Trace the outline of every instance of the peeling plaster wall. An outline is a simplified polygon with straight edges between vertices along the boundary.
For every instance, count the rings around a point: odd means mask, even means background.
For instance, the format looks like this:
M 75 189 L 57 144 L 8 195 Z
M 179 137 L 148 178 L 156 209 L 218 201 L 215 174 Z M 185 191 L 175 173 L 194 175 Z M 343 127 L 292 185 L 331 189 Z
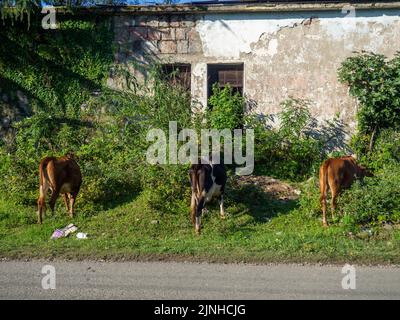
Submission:
M 118 48 L 116 59 L 118 63 L 125 63 L 133 60 L 144 65 L 154 60 L 168 62 L 192 63 L 192 98 L 205 106 L 207 99 L 207 63 L 223 63 L 240 62 L 244 63 L 244 92 L 246 97 L 258 103 L 256 112 L 266 114 L 277 114 L 280 110 L 280 102 L 290 96 L 312 100 L 312 112 L 319 120 L 332 118 L 338 114 L 343 121 L 349 125 L 349 131 L 353 129 L 356 109 L 356 101 L 348 95 L 348 89 L 337 81 L 337 70 L 343 60 L 355 51 L 371 51 L 391 57 L 400 49 L 400 10 L 379 10 L 371 9 L 356 11 L 354 16 L 337 11 L 270 13 L 237 13 L 185 15 L 150 16 L 137 18 L 122 16 L 115 16 L 116 40 Z

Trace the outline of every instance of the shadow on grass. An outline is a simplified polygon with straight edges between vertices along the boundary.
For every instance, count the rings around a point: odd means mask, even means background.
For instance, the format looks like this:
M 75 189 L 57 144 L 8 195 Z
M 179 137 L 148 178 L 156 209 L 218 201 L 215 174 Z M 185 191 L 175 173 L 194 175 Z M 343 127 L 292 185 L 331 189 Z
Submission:
M 279 215 L 287 214 L 299 207 L 298 199 L 294 199 L 289 197 L 286 198 L 266 192 L 260 187 L 254 184 L 246 184 L 240 185 L 236 182 L 230 183 L 226 191 L 226 196 L 228 205 L 236 205 L 241 208 L 240 213 L 244 212 L 252 217 L 254 219 L 248 220 L 248 219 L 236 228 L 242 228 L 254 223 L 259 224 L 267 223 L 273 218 Z
M 128 194 L 124 194 L 111 199 L 103 204 L 103 210 L 110 210 L 134 201 L 140 195 L 141 191 L 136 190 L 133 192 Z

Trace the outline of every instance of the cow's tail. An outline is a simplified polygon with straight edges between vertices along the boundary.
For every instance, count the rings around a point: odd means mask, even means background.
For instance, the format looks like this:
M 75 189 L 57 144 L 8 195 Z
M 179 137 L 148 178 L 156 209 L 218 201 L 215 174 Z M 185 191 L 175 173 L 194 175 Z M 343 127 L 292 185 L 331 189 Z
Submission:
M 200 233 L 201 223 L 201 212 L 204 207 L 205 199 L 204 193 L 205 181 L 205 172 L 203 168 L 196 171 L 193 177 L 192 183 L 193 185 L 192 195 L 191 208 L 191 214 L 192 222 L 194 223 L 196 232 L 198 234 Z
M 328 174 L 329 160 L 327 160 L 321 165 L 319 173 L 320 194 L 320 202 L 322 207 L 323 217 L 323 224 L 327 226 L 326 217 L 326 202 L 328 183 Z
M 48 165 L 51 159 L 50 158 L 46 158 L 40 163 L 39 168 L 39 178 L 40 186 L 44 186 L 49 180 L 47 169 L 47 165 Z

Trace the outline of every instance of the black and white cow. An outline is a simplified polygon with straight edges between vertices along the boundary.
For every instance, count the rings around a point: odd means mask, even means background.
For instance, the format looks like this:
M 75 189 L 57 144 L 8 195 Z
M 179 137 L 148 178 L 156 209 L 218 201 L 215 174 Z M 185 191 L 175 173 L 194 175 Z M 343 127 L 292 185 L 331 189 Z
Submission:
M 219 198 L 220 208 L 220 212 L 221 218 L 225 218 L 225 213 L 224 209 L 223 196 L 227 178 L 226 170 L 224 164 L 193 164 L 190 169 L 189 173 L 192 191 L 191 204 L 191 216 L 192 222 L 195 226 L 195 230 L 197 234 L 200 234 L 201 224 L 201 216 L 204 209 L 205 211 L 205 204 L 211 201 L 215 197 Z

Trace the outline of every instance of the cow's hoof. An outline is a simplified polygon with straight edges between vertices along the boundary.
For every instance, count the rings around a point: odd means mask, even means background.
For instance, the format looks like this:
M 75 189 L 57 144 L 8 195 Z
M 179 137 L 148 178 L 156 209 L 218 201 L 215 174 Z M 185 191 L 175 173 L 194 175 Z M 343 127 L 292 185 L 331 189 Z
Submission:
M 226 215 L 220 215 L 220 217 L 222 220 L 226 219 Z
M 326 228 L 328 228 L 328 224 L 327 223 L 323 223 L 323 227 Z

